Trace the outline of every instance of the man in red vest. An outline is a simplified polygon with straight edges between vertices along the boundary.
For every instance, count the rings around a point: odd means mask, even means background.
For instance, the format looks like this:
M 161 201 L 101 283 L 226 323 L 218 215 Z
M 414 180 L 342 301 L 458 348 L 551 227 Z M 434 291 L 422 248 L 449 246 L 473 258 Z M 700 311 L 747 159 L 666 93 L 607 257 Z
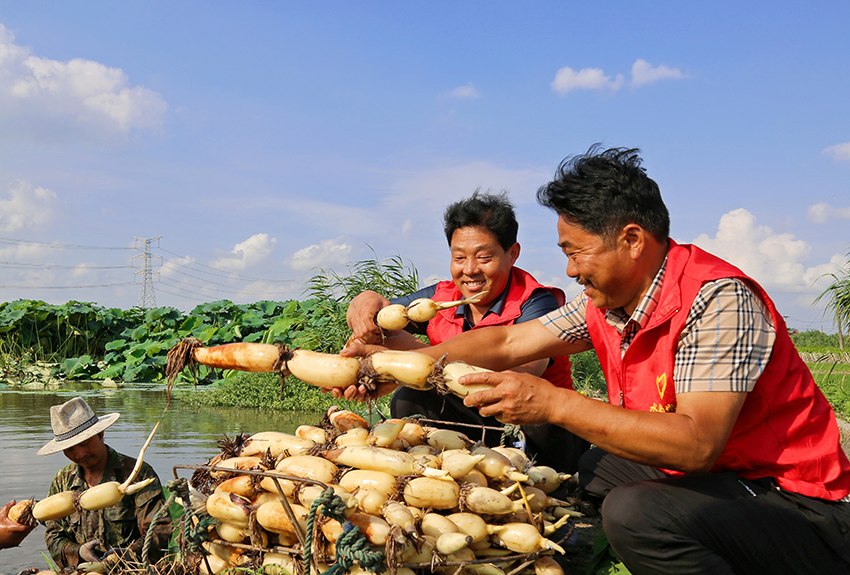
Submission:
M 431 345 L 439 344 L 461 333 L 487 327 L 517 324 L 537 319 L 563 305 L 565 298 L 561 289 L 541 285 L 528 273 L 514 265 L 520 253 L 520 245 L 517 241 L 518 225 L 513 207 L 506 195 L 476 192 L 472 196 L 449 206 L 444 213 L 444 230 L 451 252 L 450 269 L 452 280 L 440 282 L 391 301 L 373 291 L 364 291 L 353 299 L 348 308 L 347 319 L 354 336 L 361 342 L 382 343 L 393 349 L 417 349 L 427 346 L 412 334 L 427 335 Z M 443 396 L 434 391 L 418 391 L 403 387 L 396 390 L 391 401 L 392 417 L 420 415 L 437 420 L 498 427 L 503 425 L 493 417 L 481 417 L 476 409 L 464 406 L 462 400 L 452 395 Z M 590 446 L 587 442 L 556 425 L 524 426 L 527 452 L 541 465 L 549 465 L 562 472 L 576 472 L 579 458 Z M 396 332 L 387 337 L 375 323 L 375 316 L 380 309 L 391 304 L 408 304 L 417 298 L 429 298 L 438 301 L 454 301 L 480 295 L 479 302 L 444 310 L 425 325 L 410 323 L 405 331 Z M 569 358 L 562 355 L 536 360 L 516 369 L 539 376 L 560 388 L 572 389 Z M 488 443 L 499 445 L 500 435 L 491 432 L 484 437 Z M 472 437 L 479 435 L 474 429 L 459 426 L 454 427 Z
M 463 334 L 425 351 L 498 371 L 463 377 L 462 382 L 495 386 L 465 397 L 465 405 L 477 407 L 483 416 L 520 424 L 550 423 L 564 428 L 596 445 L 582 457 L 578 480 L 589 495 L 602 499 L 603 531 L 632 574 L 849 573 L 850 565 L 850 463 L 840 447 L 836 417 L 792 343 L 782 317 L 764 290 L 736 267 L 692 245 L 680 245 L 669 238 L 669 217 L 656 183 L 646 175 L 636 149 L 600 150 L 596 145 L 585 154 L 564 160 L 552 181 L 538 190 L 538 202 L 558 213 L 558 244 L 567 258 L 567 274 L 584 287 L 582 295 L 538 321 Z M 599 356 L 608 384 L 609 402 L 596 401 L 528 374 L 500 371 L 540 358 L 594 348 Z M 355 346 L 345 354 L 362 355 L 366 346 Z M 360 391 L 352 385 L 345 393 L 352 397 Z

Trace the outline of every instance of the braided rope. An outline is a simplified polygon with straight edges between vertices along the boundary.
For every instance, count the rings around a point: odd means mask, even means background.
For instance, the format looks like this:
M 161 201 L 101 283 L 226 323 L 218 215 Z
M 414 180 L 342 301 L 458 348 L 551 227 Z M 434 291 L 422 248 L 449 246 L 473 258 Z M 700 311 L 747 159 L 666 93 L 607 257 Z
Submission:
M 336 540 L 336 562 L 321 575 L 343 575 L 355 563 L 359 563 L 364 570 L 376 573 L 381 573 L 385 570 L 383 553 L 372 549 L 364 535 L 361 534 L 359 528 L 351 524 L 345 517 L 345 503 L 334 492 L 332 487 L 327 487 L 320 497 L 313 502 L 309 513 L 304 555 L 304 575 L 309 575 L 312 552 L 312 544 L 316 515 L 321 505 L 323 514 L 340 522 L 343 528 L 343 534 Z
M 153 534 L 157 523 L 164 514 L 169 512 L 169 508 L 174 502 L 177 496 L 182 496 L 184 503 L 184 508 L 188 508 L 189 504 L 189 497 L 188 482 L 184 479 L 180 478 L 166 483 L 166 486 L 169 490 L 171 494 L 164 506 L 160 507 L 154 515 L 146 533 L 142 549 L 142 563 L 148 567 L 148 572 L 153 574 L 152 567 L 149 563 L 149 552 L 153 539 Z
M 523 449 L 525 446 L 525 438 L 520 425 L 507 423 L 503 425 L 500 443 L 503 446 L 508 445 L 508 441 L 511 439 L 519 440 L 522 444 Z M 515 444 L 512 440 L 511 445 Z

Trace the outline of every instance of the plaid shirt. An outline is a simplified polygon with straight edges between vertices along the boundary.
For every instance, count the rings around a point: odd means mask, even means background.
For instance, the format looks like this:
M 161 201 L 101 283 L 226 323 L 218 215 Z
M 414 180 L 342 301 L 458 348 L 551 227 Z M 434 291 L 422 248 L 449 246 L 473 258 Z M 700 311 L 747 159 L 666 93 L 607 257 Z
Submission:
M 124 496 L 117 505 L 100 510 L 76 512 L 63 519 L 46 521 L 45 543 L 54 561 L 61 567 L 70 568 L 78 565 L 78 554 L 80 545 L 96 538 L 102 539 L 104 551 L 114 547 L 126 547 L 132 550 L 137 559 L 141 559 L 144 537 L 156 512 L 166 503 L 162 488 L 154 470 L 149 464 L 143 463 L 135 482 L 152 477 L 157 479 L 136 494 Z M 88 489 L 82 470 L 77 464 L 71 463 L 60 470 L 54 477 L 49 490 L 49 495 L 69 490 L 82 492 Z M 100 482 L 102 484 L 111 481 L 123 482 L 128 477 L 136 463 L 136 459 L 122 454 L 107 446 L 108 454 L 107 464 Z M 152 562 L 163 556 L 162 548 L 167 550 L 172 529 L 170 515 L 166 512 L 156 525 L 150 552 Z
M 675 360 L 674 375 L 676 393 L 695 391 L 751 391 L 769 360 L 775 339 L 775 330 L 768 311 L 759 297 L 743 281 L 727 278 L 705 283 L 690 309 L 687 320 L 679 338 Z M 622 334 L 621 354 L 625 353 L 638 331 L 646 325 L 657 306 L 666 268 L 666 259 L 649 289 L 631 316 L 627 315 L 622 308 L 607 310 L 605 320 Z M 591 341 L 586 322 L 587 297 L 582 293 L 559 309 L 540 319 L 548 329 L 565 341 L 590 345 Z

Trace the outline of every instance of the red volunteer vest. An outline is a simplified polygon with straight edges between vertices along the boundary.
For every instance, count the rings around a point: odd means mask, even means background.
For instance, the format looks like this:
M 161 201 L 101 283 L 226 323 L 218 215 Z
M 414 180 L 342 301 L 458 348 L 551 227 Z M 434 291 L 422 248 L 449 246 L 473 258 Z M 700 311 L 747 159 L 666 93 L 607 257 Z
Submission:
M 501 315 L 489 314 L 471 329 L 477 329 L 489 326 L 499 326 L 512 325 L 521 314 L 521 307 L 530 297 L 535 290 L 544 289 L 555 295 L 559 306 L 564 305 L 565 297 L 562 291 L 557 288 L 544 286 L 536 281 L 531 275 L 519 268 L 512 267 L 510 283 Z M 427 334 L 432 345 L 437 345 L 463 332 L 464 318 L 455 316 L 456 309 L 453 308 L 439 311 L 437 316 L 428 323 Z M 568 356 L 553 357 L 553 363 L 540 376 L 558 387 L 572 389 L 571 366 Z M 452 301 L 464 298 L 452 281 L 438 282 L 433 299 L 437 301 Z
M 620 352 L 620 334 L 605 321 L 604 312 L 588 302 L 587 322 L 591 338 L 605 374 L 611 403 L 630 409 L 649 411 L 675 411 L 674 363 L 678 339 L 686 321 L 690 308 L 703 284 L 720 278 L 738 278 L 745 281 L 765 302 L 776 330 L 775 344 L 766 368 L 747 398 L 725 446 L 712 471 L 734 471 L 746 478 L 774 477 L 782 488 L 804 495 L 837 501 L 850 493 L 850 463 L 840 447 L 839 432 L 833 411 L 811 376 L 789 336 L 783 319 L 763 289 L 734 266 L 692 245 L 678 245 L 671 240 L 666 270 L 658 305 L 644 328 L 639 331 L 622 358 Z

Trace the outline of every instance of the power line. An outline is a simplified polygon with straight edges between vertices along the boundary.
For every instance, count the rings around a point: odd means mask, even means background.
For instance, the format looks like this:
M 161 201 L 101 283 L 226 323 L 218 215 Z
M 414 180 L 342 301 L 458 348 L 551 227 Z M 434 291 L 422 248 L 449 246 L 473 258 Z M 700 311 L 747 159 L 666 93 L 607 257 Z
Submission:
M 269 294 L 283 294 L 287 292 L 252 291 L 243 289 L 233 288 L 226 286 L 223 288 L 210 287 L 210 285 L 224 285 L 222 284 L 215 284 L 201 285 L 185 282 L 177 282 L 168 278 L 160 276 L 159 281 L 173 287 L 178 287 L 187 286 L 202 289 L 230 293 L 244 293 L 260 295 Z
M 10 238 L 0 237 L 0 243 L 4 243 L 22 245 L 32 245 L 55 249 L 74 249 L 97 250 L 133 250 L 136 248 L 126 247 L 116 247 L 94 246 L 51 243 L 38 242 L 21 240 Z
M 269 292 L 264 291 L 255 291 L 235 289 L 231 286 L 215 282 L 212 282 L 203 278 L 189 274 L 178 269 L 166 268 L 171 271 L 188 277 L 206 282 L 210 285 L 222 286 L 228 290 L 217 290 L 220 291 L 229 291 L 261 294 Z M 200 286 L 193 284 L 187 283 L 185 284 L 193 287 L 206 288 L 206 286 Z M 165 267 L 172 262 L 169 261 L 164 263 L 162 267 Z M 274 293 L 287 293 L 285 292 L 271 292 Z M 162 281 L 162 276 L 160 276 L 160 281 Z M 216 288 L 207 288 L 211 290 Z
M 187 299 L 202 302 L 206 302 L 207 300 L 203 298 L 199 298 L 177 293 L 171 292 L 160 287 L 158 290 L 160 293 L 164 293 L 170 295 Z
M 273 283 L 292 283 L 297 280 L 276 280 L 246 276 L 204 264 L 195 261 L 191 261 L 183 264 L 188 267 L 197 266 L 210 269 L 220 273 L 219 274 L 215 274 L 201 270 L 194 270 L 200 273 L 205 273 L 211 275 L 219 275 L 219 277 L 223 277 L 241 279 L 248 281 L 263 281 Z M 158 246 L 158 250 L 182 259 L 186 259 L 188 256 L 183 256 Z
M 239 282 L 263 282 L 271 284 L 297 284 L 300 280 L 277 280 L 247 276 L 198 262 L 161 247 L 157 242 L 162 236 L 150 238 L 136 238 L 136 247 L 99 246 L 79 244 L 38 242 L 0 236 L 0 246 L 7 245 L 35 246 L 53 249 L 82 250 L 143 250 L 140 254 L 133 256 L 133 260 L 142 259 L 134 265 L 74 265 L 47 263 L 0 261 L 0 269 L 19 270 L 22 275 L 25 271 L 58 270 L 82 270 L 87 271 L 137 269 L 137 275 L 142 275 L 138 305 L 145 308 L 156 307 L 154 280 L 170 285 L 171 290 L 156 288 L 163 293 L 193 300 L 200 301 L 201 290 L 230 294 L 250 294 L 268 297 L 285 296 L 288 291 L 248 290 L 238 288 Z M 0 289 L 15 289 L 30 290 L 47 289 L 54 290 L 107 288 L 138 285 L 137 282 L 119 282 L 83 285 L 0 285 Z M 198 283 L 188 283 L 177 278 L 163 279 L 152 260 L 160 257 L 160 267 L 166 266 L 170 272 L 198 280 Z M 176 257 L 180 260 L 166 259 L 161 255 L 153 255 L 156 251 Z M 229 280 L 225 283 L 214 281 L 209 278 L 221 278 Z
M 35 290 L 42 289 L 81 289 L 94 288 L 117 287 L 133 285 L 137 285 L 136 282 L 125 282 L 121 283 L 102 284 L 86 285 L 56 286 L 34 285 L 0 285 L 0 289 L 31 289 Z
M 71 265 L 45 264 L 40 264 L 20 262 L 10 262 L 0 261 L 0 266 L 7 268 L 16 269 L 68 269 L 91 270 L 127 269 L 132 268 L 134 269 L 134 266 L 107 266 Z

